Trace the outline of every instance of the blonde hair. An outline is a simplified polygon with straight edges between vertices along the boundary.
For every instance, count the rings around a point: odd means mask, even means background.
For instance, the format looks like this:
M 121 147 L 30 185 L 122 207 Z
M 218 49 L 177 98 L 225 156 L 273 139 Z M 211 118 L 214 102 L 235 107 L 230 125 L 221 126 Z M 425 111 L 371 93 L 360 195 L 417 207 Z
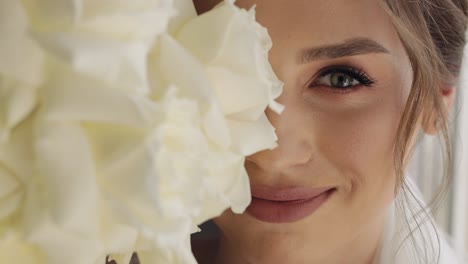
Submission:
M 398 130 L 395 146 L 395 154 L 394 159 L 398 184 L 396 192 L 402 188 L 406 189 L 404 178 L 406 168 L 413 151 L 411 141 L 417 135 L 419 122 L 436 122 L 443 148 L 444 166 L 444 172 L 443 183 L 439 191 L 429 205 L 431 210 L 436 208 L 451 182 L 452 168 L 452 148 L 447 111 L 441 95 L 444 87 L 454 87 L 457 83 L 461 68 L 464 48 L 466 43 L 466 32 L 468 21 L 468 0 L 381 0 L 382 5 L 389 15 L 405 48 L 413 69 L 413 84 Z M 430 214 L 421 220 L 420 214 L 427 214 L 426 208 L 421 204 L 421 210 L 415 213 L 414 221 L 419 221 L 418 226 L 430 219 Z M 427 253 L 417 252 L 426 256 L 424 263 L 438 263 L 438 259 L 427 259 Z M 440 250 L 440 245 L 422 245 L 426 247 L 431 246 L 433 250 Z M 406 198 L 416 200 L 411 192 Z M 419 231 L 413 228 L 410 233 Z

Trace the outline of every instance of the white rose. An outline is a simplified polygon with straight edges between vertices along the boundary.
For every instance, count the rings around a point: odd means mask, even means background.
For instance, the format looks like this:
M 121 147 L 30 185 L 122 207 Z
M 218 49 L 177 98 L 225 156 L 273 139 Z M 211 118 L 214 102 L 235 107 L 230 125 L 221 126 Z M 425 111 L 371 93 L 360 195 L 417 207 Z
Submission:
M 11 130 L 28 116 L 37 104 L 36 95 L 36 90 L 42 81 L 43 77 L 42 68 L 44 58 L 43 54 L 34 41 L 30 39 L 27 33 L 27 19 L 18 1 L 2 1 L 0 4 L 0 35 L 2 40 L 0 42 L 0 142 L 5 142 L 8 138 Z
M 213 134 L 227 131 L 227 126 L 214 94 L 204 86 L 196 85 L 182 89 L 170 88 L 163 97 L 152 100 L 143 96 L 128 94 L 90 77 L 70 71 L 63 65 L 53 71 L 55 75 L 43 86 L 41 107 L 36 118 L 36 157 L 38 177 L 46 197 L 35 199 L 33 208 L 42 208 L 30 225 L 29 239 L 49 252 L 59 249 L 60 254 L 54 254 L 54 263 L 58 263 L 74 250 L 80 257 L 73 260 L 79 263 L 92 257 L 97 258 L 100 251 L 108 253 L 126 253 L 137 250 L 164 256 L 169 255 L 191 256 L 190 252 L 181 251 L 180 241 L 188 237 L 196 224 L 219 214 L 231 205 L 239 213 L 248 205 L 250 198 L 248 179 L 243 166 L 244 157 L 221 145 L 215 144 L 206 132 L 208 127 Z M 182 47 L 168 37 L 162 46 L 175 51 L 183 51 Z M 191 72 L 203 71 L 202 67 L 193 61 Z M 177 54 L 185 61 L 190 61 L 190 57 L 182 52 Z M 80 233 L 80 241 L 69 234 Z
M 204 187 L 199 189 L 201 200 L 194 202 L 201 211 L 197 219 L 196 224 L 218 215 L 227 208 L 232 207 L 237 212 L 242 212 L 250 202 L 250 191 L 247 177 L 244 167 L 244 155 L 233 150 L 231 142 L 228 120 L 223 112 L 202 64 L 177 42 L 169 36 L 161 36 L 158 50 L 153 53 L 153 61 L 157 63 L 154 67 L 157 71 L 152 74 L 179 88 L 181 98 L 193 99 L 197 104 L 199 116 L 186 119 L 198 120 L 202 135 L 206 137 L 205 141 L 201 141 L 195 132 L 184 134 L 188 137 L 187 141 L 203 143 L 202 146 L 194 146 L 186 149 L 193 152 L 198 151 L 202 155 L 191 158 L 196 162 L 192 165 L 200 171 L 198 179 L 203 181 Z M 190 189 L 183 192 L 193 193 Z M 186 173 L 191 173 L 189 168 Z
M 177 40 L 202 62 L 225 115 L 229 124 L 231 134 L 232 148 L 243 155 L 249 155 L 262 150 L 276 147 L 276 136 L 273 128 L 263 112 L 268 105 L 279 114 L 283 107 L 274 101 L 280 94 L 282 90 L 282 84 L 275 75 L 268 59 L 268 52 L 273 44 L 266 30 L 256 22 L 254 10 L 247 11 L 236 7 L 231 1 L 225 1 L 210 11 L 201 16 L 196 17 L 184 24 L 177 33 Z
M 0 145 L 0 226 L 5 223 L 9 223 L 7 230 L 17 227 L 19 216 L 22 213 L 24 197 L 26 190 L 26 186 L 30 180 L 33 170 L 32 166 L 25 166 L 33 163 L 31 132 L 32 128 L 32 119 L 29 118 L 17 126 L 8 141 Z M 0 241 L 3 232 L 0 229 Z
M 7 263 L 38 264 L 47 264 L 46 257 L 39 247 L 26 241 L 23 236 L 22 221 L 22 216 L 25 211 L 27 206 L 24 205 L 27 194 L 28 185 L 31 179 L 33 167 L 25 165 L 33 163 L 31 132 L 32 130 L 32 118 L 30 117 L 16 126 L 8 141 L 0 145 L 0 263 Z
M 208 219 L 223 211 L 223 208 L 231 207 L 237 213 L 243 212 L 250 202 L 250 193 L 248 177 L 243 166 L 244 156 L 276 146 L 276 135 L 264 112 L 268 105 L 280 113 L 283 108 L 273 100 L 281 93 L 282 84 L 275 75 L 268 61 L 268 51 L 271 46 L 271 41 L 265 30 L 254 19 L 253 11 L 247 12 L 236 7 L 230 2 L 225 2 L 206 14 L 187 20 L 177 32 L 177 39 L 167 36 L 162 36 L 150 62 L 155 61 L 157 72 L 152 72 L 155 94 L 159 93 L 158 87 L 164 87 L 164 84 L 175 84 L 180 90 L 182 96 L 196 99 L 200 103 L 201 118 L 205 134 L 218 148 L 234 155 L 240 155 L 236 165 L 232 165 L 225 173 L 218 174 L 224 177 L 213 176 L 213 185 L 200 189 L 211 199 L 206 199 L 201 207 L 200 221 Z M 210 161 L 209 155 L 205 155 L 206 163 L 214 169 L 218 163 L 226 166 L 226 162 Z M 230 160 L 224 157 L 220 160 Z
M 46 50 L 69 63 L 78 70 L 115 84 L 135 93 L 147 93 L 148 89 L 146 70 L 146 63 L 147 53 L 158 35 L 166 31 L 168 22 L 175 12 L 172 6 L 172 0 L 102 0 L 98 1 L 90 0 L 24 0 L 23 2 L 31 19 L 34 35 Z
M 138 250 L 161 256 L 176 255 L 191 257 L 190 248 L 181 248 L 180 243 L 189 237 L 204 201 L 200 195 L 206 187 L 203 179 L 210 167 L 201 165 L 205 152 L 215 157 L 196 117 L 199 113 L 196 100 L 180 98 L 173 89 L 163 98 L 153 101 L 143 96 L 128 94 L 93 78 L 75 72 L 62 65 L 52 71 L 54 75 L 43 85 L 41 107 L 35 117 L 35 160 L 37 172 L 33 186 L 26 204 L 29 209 L 25 215 L 27 239 L 43 249 L 51 263 L 91 263 L 107 254 L 123 254 Z M 182 129 L 196 133 L 198 137 L 185 133 Z M 68 261 L 70 254 L 78 256 Z M 218 214 L 225 207 L 216 209 Z M 175 145 L 183 148 L 174 150 Z M 229 165 L 230 161 L 220 160 Z
M 39 249 L 33 245 L 25 243 L 18 235 L 10 232 L 7 236 L 0 240 L 0 260 L 5 261 L 1 263 L 7 263 L 30 264 L 47 264 L 45 257 Z
M 269 106 L 280 113 L 281 107 L 273 101 L 281 90 L 281 84 L 274 75 L 266 55 L 271 44 L 267 34 L 254 20 L 253 12 L 248 13 L 227 2 L 201 17 L 194 17 L 193 1 L 176 0 L 176 7 L 184 11 L 171 20 L 170 31 L 175 37 L 166 32 L 172 13 L 172 1 L 162 0 L 116 1 L 24 0 L 34 27 L 34 34 L 49 54 L 57 55 L 62 59 L 49 61 L 44 81 L 40 78 L 40 98 L 34 98 L 31 108 L 40 102 L 33 115 L 24 114 L 13 125 L 11 139 L 0 146 L 0 220 L 20 217 L 15 225 L 0 225 L 0 236 L 12 228 L 17 229 L 26 243 L 40 249 L 48 264 L 73 264 L 100 263 L 109 253 L 121 262 L 126 262 L 133 251 L 141 253 L 142 264 L 158 262 L 177 263 L 195 263 L 190 247 L 189 236 L 201 222 L 219 215 L 228 207 L 240 214 L 250 202 L 249 180 L 244 167 L 245 155 L 275 146 L 276 136 L 263 111 Z M 236 45 L 231 45 L 223 40 L 237 40 Z M 148 53 L 154 41 L 155 46 L 149 58 Z M 10 197 L 20 197 L 20 203 Z M 214 44 L 214 51 L 206 49 Z M 242 98 L 233 102 L 231 97 Z
M 122 222 L 113 207 L 113 202 L 121 200 L 112 200 L 112 186 L 106 186 L 116 179 L 110 175 L 106 178 L 102 171 L 121 155 L 131 156 L 133 145 L 139 145 L 144 138 L 144 131 L 152 126 L 157 115 L 154 105 L 151 101 L 143 96 L 128 94 L 98 79 L 76 72 L 65 65 L 58 65 L 50 70 L 50 76 L 42 88 L 41 106 L 34 118 L 34 154 L 35 174 L 28 190 L 23 222 L 27 240 L 41 248 L 48 257 L 48 263 L 67 263 L 72 264 L 93 263 L 108 254 L 131 251 L 142 228 L 128 221 Z M 134 167 L 126 175 L 126 185 L 129 189 L 133 183 L 139 184 L 138 188 L 145 186 L 145 181 L 140 181 L 144 175 L 139 167 Z M 129 197 L 120 192 L 122 202 L 116 204 L 122 208 L 136 197 Z M 117 139 L 116 144 L 111 144 L 113 139 Z M 105 131 L 102 135 L 98 131 Z M 154 207 L 147 210 L 154 211 Z M 127 214 L 128 219 L 133 217 Z

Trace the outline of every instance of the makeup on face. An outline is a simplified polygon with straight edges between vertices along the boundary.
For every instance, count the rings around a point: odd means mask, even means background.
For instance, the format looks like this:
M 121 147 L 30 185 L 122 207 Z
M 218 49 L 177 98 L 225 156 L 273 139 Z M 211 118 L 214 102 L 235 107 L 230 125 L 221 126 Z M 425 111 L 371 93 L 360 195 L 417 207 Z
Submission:
M 260 186 L 252 186 L 252 201 L 246 212 L 258 220 L 271 223 L 288 223 L 298 221 L 312 214 L 322 206 L 330 197 L 336 189 L 332 187 L 315 188 L 301 187 L 282 187 Z

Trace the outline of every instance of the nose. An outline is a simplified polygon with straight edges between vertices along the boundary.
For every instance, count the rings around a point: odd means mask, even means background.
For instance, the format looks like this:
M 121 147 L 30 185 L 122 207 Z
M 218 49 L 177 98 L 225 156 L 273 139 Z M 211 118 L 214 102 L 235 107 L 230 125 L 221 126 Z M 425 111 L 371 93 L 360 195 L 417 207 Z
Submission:
M 276 173 L 281 172 L 287 172 L 287 171 L 309 163 L 312 159 L 312 145 L 313 139 L 312 131 L 309 131 L 310 126 L 301 114 L 298 106 L 283 104 L 286 107 L 282 114 L 275 113 L 268 109 L 266 111 L 267 117 L 275 128 L 278 139 L 278 145 L 275 149 L 262 151 L 247 157 L 248 161 L 253 163 L 262 170 Z

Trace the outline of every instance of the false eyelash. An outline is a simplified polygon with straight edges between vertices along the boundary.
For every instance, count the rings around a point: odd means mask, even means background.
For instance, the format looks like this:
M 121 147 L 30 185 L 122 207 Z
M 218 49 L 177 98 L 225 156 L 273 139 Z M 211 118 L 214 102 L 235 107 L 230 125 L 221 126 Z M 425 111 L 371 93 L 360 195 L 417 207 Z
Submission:
M 352 66 L 338 65 L 334 65 L 336 66 L 331 66 L 321 70 L 319 73 L 318 77 L 322 77 L 327 75 L 329 74 L 338 73 L 342 73 L 346 74 L 359 81 L 362 85 L 367 86 L 372 86 L 375 82 L 372 78 L 367 75 L 362 69 L 353 67 Z

